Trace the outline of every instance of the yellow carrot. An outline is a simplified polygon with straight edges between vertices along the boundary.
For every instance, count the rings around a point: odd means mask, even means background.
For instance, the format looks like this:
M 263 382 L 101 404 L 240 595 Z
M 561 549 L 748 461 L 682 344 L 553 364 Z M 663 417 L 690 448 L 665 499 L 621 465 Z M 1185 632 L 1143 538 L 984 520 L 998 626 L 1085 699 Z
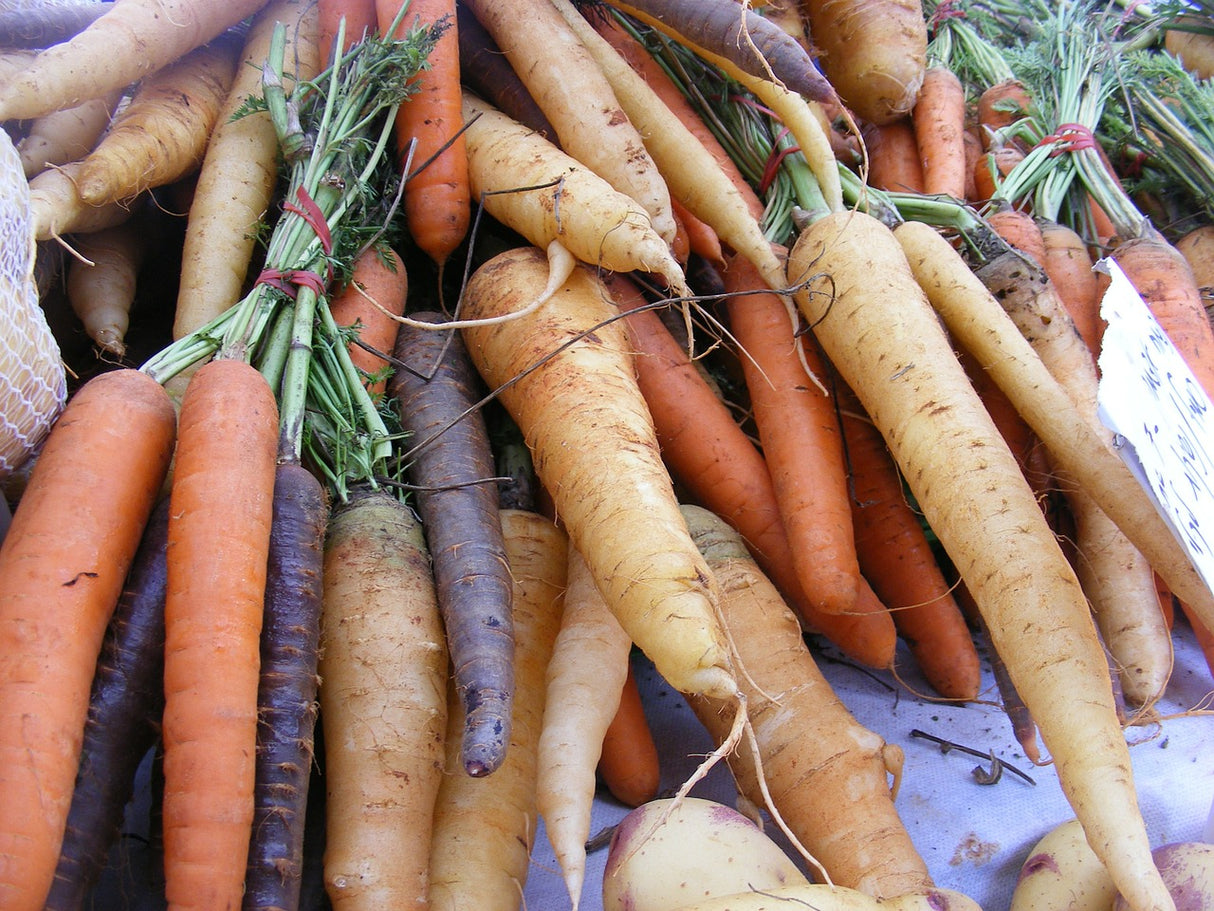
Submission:
M 502 401 L 520 427 L 531 450 L 536 474 L 554 500 L 557 515 L 587 562 L 607 602 L 631 638 L 652 658 L 659 672 L 679 691 L 710 693 L 724 699 L 736 698 L 737 688 L 727 645 L 717 618 L 715 583 L 689 535 L 661 456 L 650 414 L 637 386 L 629 346 L 605 288 L 587 267 L 578 267 L 565 285 L 544 306 L 524 317 L 464 329 L 470 355 L 491 389 L 500 389 Z M 531 301 L 547 279 L 546 259 L 539 249 L 521 248 L 501 254 L 479 268 L 466 288 L 464 317 L 477 320 L 508 315 Z M 606 472 L 620 481 L 608 487 L 601 484 Z
M 676 294 L 689 294 L 683 274 L 665 241 L 655 231 L 646 212 L 628 197 L 545 139 L 469 93 L 464 94 L 464 115 L 468 125 L 466 137 L 473 193 L 492 216 L 543 249 L 556 239 L 579 261 L 614 271 L 643 271 L 659 274 Z
M 957 567 L 985 619 L 992 640 L 1054 759 L 1062 787 L 1097 852 L 1137 911 L 1175 908 L 1151 857 L 1151 847 L 1138 805 L 1127 748 L 1113 700 L 1108 668 L 1081 586 L 1046 521 L 1017 463 L 964 373 L 897 239 L 881 222 L 860 212 L 847 212 L 821 218 L 798 237 L 789 258 L 790 283 L 804 283 L 795 298 L 825 350 L 882 433 L 926 519 Z
M 41 51 L 27 67 L 0 83 L 0 120 L 31 119 L 128 87 L 214 39 L 262 7 L 267 0 L 127 0 L 109 5 L 105 13 L 70 39 Z
M 278 177 L 279 142 L 268 113 L 259 111 L 231 119 L 249 96 L 260 94 L 261 67 L 269 53 L 271 38 L 276 22 L 286 23 L 284 58 L 295 79 L 311 79 L 319 70 L 317 6 L 305 0 L 276 0 L 265 7 L 252 22 L 231 87 L 202 157 L 185 233 L 173 331 L 178 339 L 205 325 L 241 298 L 255 247 L 258 225 L 266 214 Z
M 560 624 L 567 560 L 565 535 L 555 524 L 535 513 L 508 508 L 501 517 L 511 572 L 514 577 L 513 610 L 516 689 L 512 712 L 511 741 L 502 765 L 491 774 L 478 778 L 463 774 L 459 748 L 463 714 L 462 701 L 452 693 L 447 738 L 449 763 L 436 800 L 430 864 L 431 907 L 451 911 L 515 911 L 519 906 L 519 893 L 526 879 L 537 822 L 536 797 L 537 749 L 545 703 L 545 672 Z
M 560 13 L 546 0 L 469 0 L 468 7 L 494 39 L 556 131 L 562 149 L 640 205 L 649 215 L 654 229 L 668 245 L 674 241 L 675 229 L 669 191 L 645 146 L 639 132 L 620 105 L 611 86 L 594 59 Z
M 146 189 L 165 185 L 198 168 L 209 137 L 218 120 L 220 107 L 235 73 L 238 43 L 232 35 L 187 53 L 185 57 L 148 77 L 118 114 L 95 149 L 83 160 L 77 186 L 82 199 L 93 207 L 129 199 Z

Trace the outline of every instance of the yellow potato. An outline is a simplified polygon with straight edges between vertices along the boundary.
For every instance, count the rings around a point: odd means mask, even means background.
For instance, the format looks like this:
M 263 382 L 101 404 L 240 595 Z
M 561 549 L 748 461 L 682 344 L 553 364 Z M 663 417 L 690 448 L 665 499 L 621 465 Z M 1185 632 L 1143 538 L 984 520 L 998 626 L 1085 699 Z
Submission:
M 687 797 L 671 811 L 671 799 L 654 800 L 633 810 L 621 821 L 612 839 L 603 879 L 603 911 L 669 911 L 717 896 L 807 882 L 807 877 L 778 844 L 771 840 L 753 821 L 730 807 L 710 800 Z M 662 823 L 662 816 L 669 811 L 669 817 Z
M 1108 871 L 1089 846 L 1078 820 L 1072 818 L 1054 828 L 1038 841 L 1023 864 L 1013 894 L 1010 911 L 1109 911 L 1117 892 Z

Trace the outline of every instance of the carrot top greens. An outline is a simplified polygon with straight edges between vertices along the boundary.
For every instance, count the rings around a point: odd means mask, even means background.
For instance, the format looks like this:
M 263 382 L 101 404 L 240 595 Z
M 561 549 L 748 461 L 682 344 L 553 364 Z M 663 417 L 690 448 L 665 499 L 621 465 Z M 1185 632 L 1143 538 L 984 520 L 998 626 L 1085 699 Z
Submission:
M 299 81 L 288 95 L 283 86 L 285 32 L 280 24 L 263 70 L 261 97 L 249 97 L 236 116 L 268 111 L 279 138 L 284 171 L 281 211 L 266 240 L 264 266 L 247 295 L 210 323 L 171 344 L 140 367 L 161 384 L 212 359 L 242 359 L 259 368 L 275 390 L 281 414 L 279 457 L 288 460 L 306 459 L 343 501 L 352 482 L 376 483 L 387 471 L 392 436 L 389 412 L 368 394 L 347 350 L 348 332 L 337 326 L 328 308 L 327 293 L 347 278 L 359 251 L 382 241 L 393 214 L 400 177 L 388 152 L 394 114 L 412 90 L 408 80 L 424 67 L 438 33 L 437 27 L 408 29 L 400 39 L 370 37 L 354 45 L 313 81 Z

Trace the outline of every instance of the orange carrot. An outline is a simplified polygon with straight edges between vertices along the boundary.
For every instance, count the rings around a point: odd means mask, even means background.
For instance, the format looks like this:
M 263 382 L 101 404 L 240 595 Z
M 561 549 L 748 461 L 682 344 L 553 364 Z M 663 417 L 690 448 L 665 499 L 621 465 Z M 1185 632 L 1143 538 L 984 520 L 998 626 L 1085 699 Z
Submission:
M 896 192 L 924 192 L 924 170 L 914 129 L 909 115 L 905 115 L 882 125 L 871 124 L 866 127 L 863 134 L 867 150 L 869 167 L 868 182 L 878 189 Z
M 1099 354 L 1104 323 L 1099 311 L 1101 296 L 1098 275 L 1093 270 L 1093 260 L 1084 239 L 1071 227 L 1054 222 L 1046 221 L 1040 223 L 1044 249 L 1044 259 L 1041 263 L 1086 344 L 1095 357 Z
M 1182 602 L 1178 602 L 1185 619 L 1189 621 L 1196 641 L 1206 661 L 1209 670 L 1214 674 L 1214 632 Z
M 214 360 L 192 375 L 181 406 L 180 431 L 171 493 L 166 606 L 163 827 L 166 894 L 170 907 L 238 907 L 241 902 L 254 808 L 253 798 L 260 654 L 259 643 L 269 546 L 278 431 L 277 409 L 271 389 L 257 369 L 239 360 Z
M 656 797 L 660 786 L 661 770 L 657 748 L 645 711 L 633 666 L 630 662 L 617 710 L 604 736 L 598 767 L 599 774 L 612 796 L 627 806 L 635 807 Z
M 444 30 L 427 56 L 427 66 L 413 80 L 416 91 L 397 110 L 395 129 L 399 160 L 404 164 L 411 143 L 416 142 L 404 192 L 404 211 L 411 238 L 440 268 L 466 236 L 471 216 L 471 194 L 462 125 L 458 27 L 454 0 L 409 0 L 407 9 L 394 34 L 401 38 L 414 21 L 427 26 L 437 25 Z M 387 34 L 404 6 L 403 0 L 375 0 L 380 31 Z
M 1208 300 L 1214 290 L 1214 224 L 1206 223 L 1187 232 L 1175 241 L 1175 246 L 1187 260 L 1199 285 L 1203 290 L 1203 294 Z
M 1025 211 L 1005 206 L 986 215 L 987 222 L 1002 239 L 1021 253 L 1029 257 L 1038 265 L 1042 265 L 1045 258 L 1045 247 L 1041 232 L 1033 216 Z
M 321 66 L 327 66 L 333 58 L 334 46 L 340 22 L 344 18 L 345 37 L 342 52 L 346 51 L 366 35 L 374 32 L 377 27 L 376 9 L 374 0 L 317 0 Z
M 978 134 L 971 128 L 966 129 L 963 135 L 966 162 L 965 189 L 964 200 L 972 200 L 976 195 L 976 184 L 975 173 L 978 162 L 984 152 Z
M 907 642 L 925 678 L 940 695 L 957 700 L 975 700 L 981 685 L 981 671 L 975 646 L 964 616 L 953 597 L 918 516 L 907 502 L 900 473 L 881 436 L 849 389 L 840 388 L 841 417 L 853 487 L 852 512 L 857 552 L 863 574 L 891 613 L 899 633 Z
M 350 344 L 351 359 L 359 370 L 365 373 L 369 390 L 376 395 L 381 394 L 386 386 L 387 355 L 392 352 L 399 324 L 394 318 L 404 314 L 408 290 L 408 278 L 401 257 L 392 249 L 368 248 L 354 262 L 349 281 L 328 303 L 336 325 L 352 327 L 358 331 L 358 338 Z
M 742 350 L 740 355 L 761 444 L 766 457 L 802 587 L 816 609 L 824 613 L 844 614 L 853 609 L 860 577 L 852 526 L 842 440 L 834 399 L 810 379 L 796 350 L 801 342 L 792 336 L 785 307 L 776 294 L 762 292 L 762 279 L 749 263 L 736 256 L 722 275 L 730 295 L 728 303 L 732 331 Z M 825 374 L 824 364 L 813 345 L 805 344 L 801 353 L 820 384 Z
M 965 88 L 959 77 L 947 66 L 933 65 L 926 69 L 917 100 L 911 114 L 924 173 L 924 192 L 933 195 L 944 195 L 964 200 L 966 176 L 965 169 L 966 157 L 964 139 L 966 116 Z
M 1031 103 L 1031 97 L 1024 84 L 1012 78 L 988 87 L 979 96 L 976 107 L 976 118 L 979 129 L 979 135 L 984 143 L 984 147 L 989 148 L 991 136 L 994 132 L 1015 122 L 1028 113 Z
M 974 192 L 969 201 L 974 204 L 985 203 L 994 197 L 1002 180 L 1025 156 L 1024 152 L 1012 145 L 1005 145 L 991 148 L 978 158 L 973 169 Z
M 7 818 L 0 831 L 0 905 L 7 909 L 42 909 L 51 885 L 67 820 L 88 711 L 90 689 L 102 639 L 168 467 L 173 445 L 175 416 L 164 389 L 145 375 L 125 369 L 100 374 L 75 393 L 49 434 L 0 547 L 0 799 Z
M 1209 396 L 1214 397 L 1214 330 L 1206 314 L 1201 294 L 1192 270 L 1184 256 L 1161 236 L 1156 234 L 1128 241 L 1115 247 L 1112 256 L 1146 303 L 1157 320 Z
M 896 646 L 896 631 L 887 610 L 870 590 L 858 593 L 856 602 L 847 612 L 826 612 L 808 597 L 796 569 L 796 558 L 791 546 L 766 461 L 734 421 L 732 416 L 689 359 L 686 352 L 652 313 L 634 312 L 629 317 L 633 346 L 637 353 L 638 382 L 654 419 L 664 457 L 671 470 L 691 492 L 740 532 L 760 565 L 810 630 L 824 636 L 852 660 L 878 669 L 890 666 Z M 618 275 L 608 281 L 621 308 L 634 308 L 644 302 L 637 287 Z M 788 336 L 786 315 L 780 329 Z
M 646 301 L 624 277 L 616 276 L 607 279 L 618 305 L 630 311 L 625 318 L 636 363 L 637 381 L 654 421 L 663 458 L 673 475 L 703 507 L 709 508 L 740 532 L 757 559 L 774 574 L 779 576 L 778 563 L 789 564 L 793 560 L 766 460 L 733 418 L 733 414 L 704 379 L 682 345 L 670 334 L 655 311 L 639 309 Z
M 724 262 L 721 241 L 715 230 L 701 219 L 688 210 L 686 206 L 676 198 L 672 196 L 672 208 L 677 221 L 680 225 L 685 236 L 689 252 L 697 254 L 716 266 Z

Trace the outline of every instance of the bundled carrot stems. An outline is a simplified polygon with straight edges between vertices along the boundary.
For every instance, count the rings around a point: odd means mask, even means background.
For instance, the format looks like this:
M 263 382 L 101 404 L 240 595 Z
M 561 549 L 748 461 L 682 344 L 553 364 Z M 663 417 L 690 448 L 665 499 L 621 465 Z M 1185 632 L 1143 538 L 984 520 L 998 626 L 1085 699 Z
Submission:
M 369 395 L 348 351 L 349 334 L 337 326 L 327 306 L 326 288 L 349 274 L 354 259 L 364 244 L 375 243 L 392 215 L 388 190 L 400 180 L 388 153 L 394 112 L 409 95 L 408 81 L 422 67 L 435 38 L 434 30 L 414 29 L 403 40 L 367 39 L 353 46 L 313 82 L 297 83 L 288 97 L 283 90 L 283 30 L 280 26 L 263 73 L 263 97 L 250 97 L 242 113 L 267 110 L 279 135 L 287 176 L 281 214 L 266 245 L 264 266 L 249 294 L 210 323 L 162 350 L 140 368 L 162 384 L 213 359 L 236 358 L 254 363 L 276 390 L 282 415 L 281 456 L 306 459 L 342 500 L 355 480 L 374 484 L 386 472 L 391 443 L 390 415 Z

